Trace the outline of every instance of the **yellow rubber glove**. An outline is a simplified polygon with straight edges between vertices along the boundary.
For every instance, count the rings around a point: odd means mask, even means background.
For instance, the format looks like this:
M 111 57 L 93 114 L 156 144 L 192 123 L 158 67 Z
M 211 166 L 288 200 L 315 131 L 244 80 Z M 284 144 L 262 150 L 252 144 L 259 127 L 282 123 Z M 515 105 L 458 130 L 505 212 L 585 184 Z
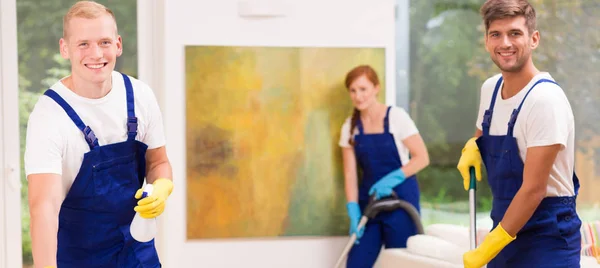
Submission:
M 517 238 L 515 237 L 511 237 L 503 228 L 500 223 L 496 228 L 486 236 L 484 240 L 476 249 L 466 252 L 463 256 L 463 262 L 465 268 L 480 268 L 489 263 L 492 259 L 496 257 L 504 247 Z
M 165 206 L 166 199 L 168 198 L 171 193 L 173 188 L 173 184 L 171 180 L 163 178 L 159 178 L 152 184 L 154 188 L 151 195 L 144 198 L 137 202 L 138 205 L 133 209 L 140 214 L 140 216 L 147 219 L 156 217 L 163 213 Z M 140 199 L 143 193 L 143 189 L 140 189 L 136 192 L 135 197 L 136 199 Z
M 474 167 L 477 181 L 481 181 L 481 172 L 482 160 L 480 152 L 476 143 L 477 137 L 473 137 L 467 141 L 462 151 L 461 157 L 457 166 L 457 168 L 463 178 L 464 189 L 467 191 L 469 190 L 470 180 L 470 167 Z

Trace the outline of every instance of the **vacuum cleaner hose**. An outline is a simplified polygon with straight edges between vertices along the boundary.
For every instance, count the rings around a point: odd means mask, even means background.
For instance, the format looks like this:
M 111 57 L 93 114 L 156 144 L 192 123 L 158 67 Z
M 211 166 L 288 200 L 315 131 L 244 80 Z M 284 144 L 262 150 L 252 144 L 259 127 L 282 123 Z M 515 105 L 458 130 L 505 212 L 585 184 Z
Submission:
M 392 196 L 384 199 L 379 200 L 375 200 L 375 195 L 372 196 L 369 203 L 366 207 L 363 215 L 367 217 L 372 220 L 379 212 L 386 211 L 394 211 L 398 209 L 402 209 L 408 213 L 415 225 L 417 230 L 417 234 L 424 234 L 424 229 L 421 221 L 420 214 L 414 206 L 410 203 L 406 201 L 399 199 L 395 192 L 392 192 Z

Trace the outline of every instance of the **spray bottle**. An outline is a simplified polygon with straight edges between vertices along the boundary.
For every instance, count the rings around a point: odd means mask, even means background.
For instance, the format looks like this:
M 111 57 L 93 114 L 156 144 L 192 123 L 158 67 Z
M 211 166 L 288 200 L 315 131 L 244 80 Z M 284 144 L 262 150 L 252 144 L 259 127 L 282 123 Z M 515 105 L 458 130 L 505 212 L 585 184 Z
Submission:
M 156 218 L 147 219 L 142 217 L 139 214 L 139 212 L 137 212 L 134 217 L 131 223 L 130 228 L 130 232 L 132 237 L 136 240 L 140 242 L 147 242 L 151 240 L 155 237 L 157 230 L 156 222 Z M 146 184 L 143 189 L 142 196 L 140 200 L 146 197 L 151 195 L 153 191 L 153 184 Z

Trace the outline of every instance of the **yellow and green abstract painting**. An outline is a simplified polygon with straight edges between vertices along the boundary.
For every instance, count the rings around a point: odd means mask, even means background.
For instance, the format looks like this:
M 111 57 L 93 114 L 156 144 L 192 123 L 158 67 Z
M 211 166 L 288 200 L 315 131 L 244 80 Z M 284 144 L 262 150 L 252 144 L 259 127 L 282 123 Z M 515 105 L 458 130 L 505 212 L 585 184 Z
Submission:
M 370 64 L 380 76 L 382 90 L 378 97 L 383 101 L 385 94 L 385 50 L 381 48 L 323 48 L 189 46 L 185 48 L 186 66 L 186 101 L 187 187 L 186 191 L 187 239 L 242 238 L 292 236 L 335 236 L 348 234 L 348 226 L 341 150 L 338 144 L 341 126 L 353 109 L 344 81 L 346 73 L 357 65 Z

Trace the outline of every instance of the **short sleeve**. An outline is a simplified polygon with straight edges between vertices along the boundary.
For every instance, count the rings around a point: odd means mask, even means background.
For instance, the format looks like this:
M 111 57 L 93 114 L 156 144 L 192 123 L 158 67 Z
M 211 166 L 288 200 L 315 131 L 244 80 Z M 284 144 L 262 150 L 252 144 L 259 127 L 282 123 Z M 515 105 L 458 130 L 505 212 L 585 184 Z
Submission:
M 148 145 L 148 149 L 153 149 L 161 147 L 165 145 L 166 141 L 164 133 L 162 114 L 159 106 L 155 96 L 152 90 L 145 84 L 140 82 L 139 84 L 143 87 L 143 92 L 146 96 L 145 100 L 147 103 L 148 108 L 147 121 L 147 131 L 141 141 L 142 142 Z
M 544 94 L 536 94 L 536 99 L 530 104 L 532 105 L 526 118 L 526 147 L 545 146 L 557 144 L 561 144 L 563 148 L 567 146 L 570 130 L 574 123 L 571 110 L 566 99 L 561 90 L 552 84 L 556 89 L 549 88 L 543 91 Z M 559 90 L 561 92 L 555 92 Z
M 415 134 L 418 134 L 419 132 L 414 122 L 407 112 L 403 108 L 399 107 L 393 107 L 390 113 L 390 130 L 393 134 L 397 135 L 400 140 L 403 140 Z
M 349 148 L 351 146 L 349 142 L 350 134 L 350 120 L 348 117 L 348 120 L 347 118 L 342 126 L 340 134 L 340 138 L 338 144 L 341 147 Z
M 45 100 L 40 99 L 29 117 L 27 126 L 26 137 L 26 146 L 24 156 L 24 165 L 26 176 L 33 174 L 38 174 L 49 173 L 62 175 L 62 166 L 64 141 L 59 131 L 60 128 L 56 126 L 56 118 L 51 118 L 54 113 L 46 111 L 43 105 L 49 105 L 49 103 L 43 103 Z M 44 96 L 40 98 L 48 98 Z

